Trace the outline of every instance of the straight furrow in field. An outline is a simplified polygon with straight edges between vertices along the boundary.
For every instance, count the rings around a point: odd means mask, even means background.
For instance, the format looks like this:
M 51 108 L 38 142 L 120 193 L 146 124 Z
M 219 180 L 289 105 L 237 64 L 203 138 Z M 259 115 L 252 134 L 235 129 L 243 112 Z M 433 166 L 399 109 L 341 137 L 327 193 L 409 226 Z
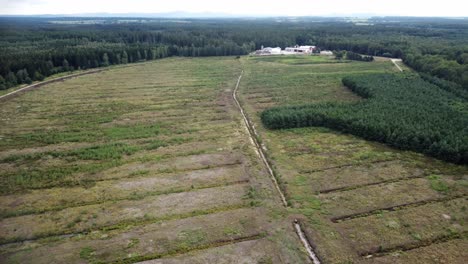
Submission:
M 332 217 L 331 220 L 336 223 L 353 219 L 366 217 L 382 213 L 384 211 L 397 211 L 402 210 L 408 208 L 422 206 L 428 204 L 435 203 L 444 202 L 460 198 L 466 197 L 466 195 L 458 195 L 454 196 L 442 197 L 436 198 L 432 198 L 419 201 L 398 204 L 393 206 L 379 208 L 359 213 L 343 215 L 336 217 Z
M 272 261 L 272 263 L 281 263 L 281 257 L 275 245 L 267 238 L 247 240 L 245 240 L 209 248 L 200 250 L 200 251 L 174 256 L 165 256 L 165 257 L 141 262 L 138 264 L 181 264 L 204 263 L 262 263 L 262 261 Z
M 96 205 L 83 206 L 48 212 L 36 215 L 29 215 L 7 218 L 0 221 L 0 243 L 6 243 L 68 234 L 88 232 L 125 224 L 136 224 L 142 221 L 170 218 L 194 213 L 198 211 L 209 210 L 214 210 L 218 208 L 235 207 L 243 205 L 247 187 L 244 183 L 222 187 L 197 190 L 197 191 L 146 197 L 140 200 L 125 200 L 117 202 L 107 202 Z
M 324 171 L 333 169 L 349 167 L 358 166 L 369 164 L 382 163 L 386 162 L 397 161 L 396 159 L 383 159 L 381 160 L 377 160 L 369 162 L 364 162 L 344 164 L 335 166 L 326 167 L 309 170 L 300 170 L 300 173 L 312 173 Z
M 427 201 L 437 200 L 446 198 L 446 195 L 431 188 L 429 180 L 425 178 L 417 178 L 410 180 L 385 184 L 363 187 L 363 188 L 340 192 L 336 193 L 320 194 L 319 197 L 322 203 L 322 208 L 326 210 L 331 216 L 330 218 L 334 221 L 346 219 L 381 210 L 389 210 L 403 206 L 413 204 L 425 203 Z
M 397 250 L 397 251 L 381 255 L 373 256 L 367 256 L 363 259 L 363 263 L 382 264 L 395 264 L 418 263 L 465 263 L 468 258 L 468 253 L 466 249 L 468 246 L 468 241 L 465 237 L 460 239 L 450 239 L 447 241 L 435 241 L 429 245 L 422 245 L 416 248 L 408 250 Z
M 465 197 L 451 200 L 429 203 L 415 207 L 407 207 L 398 211 L 383 212 L 363 218 L 352 219 L 336 224 L 337 229 L 355 245 L 355 250 L 362 256 L 392 252 L 399 250 L 408 250 L 437 241 L 455 238 L 460 236 L 468 231 L 465 225 L 464 207 L 466 203 Z
M 447 234 L 438 236 L 428 239 L 420 240 L 416 242 L 396 246 L 392 248 L 374 250 L 366 252 L 361 252 L 361 256 L 366 258 L 383 256 L 386 255 L 391 254 L 395 252 L 403 252 L 426 247 L 435 244 L 447 242 L 453 240 L 457 240 L 467 236 L 468 232 L 461 234 Z
M 318 192 L 322 194 L 332 193 L 337 192 L 341 192 L 346 191 L 353 190 L 365 187 L 379 185 L 383 184 L 394 183 L 413 179 L 422 178 L 426 177 L 426 175 L 415 175 L 407 177 L 402 177 L 375 182 L 368 183 L 359 185 L 350 186 L 334 188 L 319 190 Z
M 0 262 L 8 262 L 16 260 L 22 263 L 44 263 L 59 262 L 63 263 L 92 262 L 112 262 L 127 263 L 169 256 L 198 249 L 205 249 L 250 240 L 255 240 L 264 236 L 266 221 L 262 216 L 265 212 L 260 209 L 253 208 L 251 209 L 236 209 L 225 211 L 212 212 L 212 214 L 195 216 L 182 219 L 174 219 L 161 222 L 155 222 L 137 226 L 129 226 L 124 229 L 98 231 L 81 236 L 59 239 L 45 244 L 30 242 L 19 244 L 4 245 L 0 250 Z
M 3 183 L 5 188 L 1 190 L 1 194 L 6 194 L 34 189 L 40 189 L 64 186 L 89 186 L 98 181 L 114 179 L 118 179 L 137 176 L 139 171 L 147 171 L 152 174 L 157 174 L 198 169 L 205 169 L 215 167 L 222 165 L 230 165 L 239 164 L 243 161 L 241 156 L 230 152 L 238 142 L 227 139 L 222 146 L 217 142 L 202 141 L 161 148 L 151 152 L 142 152 L 141 155 L 137 153 L 128 158 L 104 160 L 84 161 L 77 163 L 68 164 L 66 160 L 56 159 L 53 166 L 39 167 L 32 169 L 22 169 L 18 170 L 13 167 L 3 174 L 0 179 Z
M 239 165 L 235 165 L 229 166 L 224 165 L 214 168 L 188 171 L 184 173 L 175 173 L 156 175 L 144 170 L 135 173 L 136 177 L 116 180 L 107 180 L 99 181 L 93 186 L 87 188 L 81 187 L 57 188 L 37 190 L 32 190 L 24 194 L 17 194 L 2 196 L 0 200 L 0 216 L 4 218 L 30 214 L 34 214 L 43 213 L 49 211 L 57 211 L 67 208 L 88 205 L 99 204 L 107 201 L 136 200 L 149 196 L 193 191 L 201 189 L 219 187 L 242 183 L 247 183 L 249 180 L 243 167 Z
M 156 148 L 159 152 L 170 147 L 189 145 L 195 142 L 204 142 L 217 141 L 230 138 L 233 136 L 226 132 L 232 132 L 232 124 L 224 124 L 215 123 L 193 131 L 181 131 L 185 133 L 157 134 L 152 136 L 141 138 L 116 140 L 112 143 L 121 144 L 125 144 L 141 148 L 142 151 L 146 149 L 148 151 L 152 150 L 151 145 L 156 142 L 163 144 L 160 147 Z M 34 158 L 40 158 L 51 154 L 52 153 L 61 153 L 63 154 L 75 150 L 107 145 L 109 142 L 105 141 L 99 141 L 91 142 L 62 142 L 43 146 L 33 147 L 29 145 L 25 148 L 7 149 L 0 151 L 0 163 L 17 162 L 23 160 L 30 160 Z

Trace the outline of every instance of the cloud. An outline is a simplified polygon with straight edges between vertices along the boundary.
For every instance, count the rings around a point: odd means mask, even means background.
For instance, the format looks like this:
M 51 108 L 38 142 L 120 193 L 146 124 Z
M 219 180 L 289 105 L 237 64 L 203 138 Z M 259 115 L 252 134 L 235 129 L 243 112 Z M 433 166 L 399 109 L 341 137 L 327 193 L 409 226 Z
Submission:
M 102 12 L 111 13 L 154 13 L 179 11 L 192 12 L 215 12 L 248 15 L 282 15 L 286 16 L 309 15 L 352 14 L 366 14 L 417 16 L 467 16 L 468 5 L 456 0 L 445 0 L 442 5 L 440 1 L 430 0 L 331 0 L 326 1 L 296 0 L 292 2 L 267 0 L 239 0 L 235 1 L 209 0 L 180 0 L 176 1 L 144 0 L 121 0 L 107 1 L 83 0 L 0 0 L 0 13 L 7 14 L 69 14 Z

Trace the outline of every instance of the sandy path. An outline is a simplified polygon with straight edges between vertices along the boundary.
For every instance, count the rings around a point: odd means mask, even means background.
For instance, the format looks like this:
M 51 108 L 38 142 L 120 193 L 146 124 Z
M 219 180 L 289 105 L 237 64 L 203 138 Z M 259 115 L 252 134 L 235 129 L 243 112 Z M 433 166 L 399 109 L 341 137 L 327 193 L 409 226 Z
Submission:
M 403 71 L 401 68 L 396 62 L 402 62 L 402 59 L 391 59 L 392 62 L 402 73 Z

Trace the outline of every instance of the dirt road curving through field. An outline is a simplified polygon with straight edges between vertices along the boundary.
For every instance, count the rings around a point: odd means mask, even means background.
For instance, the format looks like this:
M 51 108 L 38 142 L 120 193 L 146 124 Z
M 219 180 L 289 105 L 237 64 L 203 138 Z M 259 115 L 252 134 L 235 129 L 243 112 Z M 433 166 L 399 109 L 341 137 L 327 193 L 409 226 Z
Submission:
M 398 68 L 400 72 L 403 72 L 402 68 L 396 63 L 398 62 L 402 62 L 402 59 L 391 59 L 392 63 Z
M 95 69 L 97 70 L 92 70 L 75 74 L 68 75 L 66 76 L 60 77 L 30 85 L 27 86 L 14 91 L 1 96 L 0 97 L 0 102 L 7 100 L 16 96 L 20 95 L 20 94 L 30 90 L 36 89 L 45 85 L 77 77 L 90 74 L 98 73 L 103 71 L 107 69 Z

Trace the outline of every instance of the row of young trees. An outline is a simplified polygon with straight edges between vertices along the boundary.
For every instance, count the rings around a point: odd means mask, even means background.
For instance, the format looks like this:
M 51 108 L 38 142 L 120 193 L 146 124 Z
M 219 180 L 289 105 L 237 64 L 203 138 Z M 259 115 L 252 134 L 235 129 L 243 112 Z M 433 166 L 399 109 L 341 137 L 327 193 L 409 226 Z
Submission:
M 268 128 L 275 129 L 314 126 L 322 126 L 353 134 L 367 139 L 382 142 L 397 148 L 413 150 L 455 163 L 468 164 L 468 113 L 462 106 L 467 103 L 466 99 L 457 96 L 423 80 L 417 76 L 394 75 L 384 74 L 369 74 L 365 75 L 347 77 L 343 79 L 343 84 L 366 99 L 357 103 L 326 103 L 289 107 L 279 107 L 266 110 L 261 115 L 262 122 Z

